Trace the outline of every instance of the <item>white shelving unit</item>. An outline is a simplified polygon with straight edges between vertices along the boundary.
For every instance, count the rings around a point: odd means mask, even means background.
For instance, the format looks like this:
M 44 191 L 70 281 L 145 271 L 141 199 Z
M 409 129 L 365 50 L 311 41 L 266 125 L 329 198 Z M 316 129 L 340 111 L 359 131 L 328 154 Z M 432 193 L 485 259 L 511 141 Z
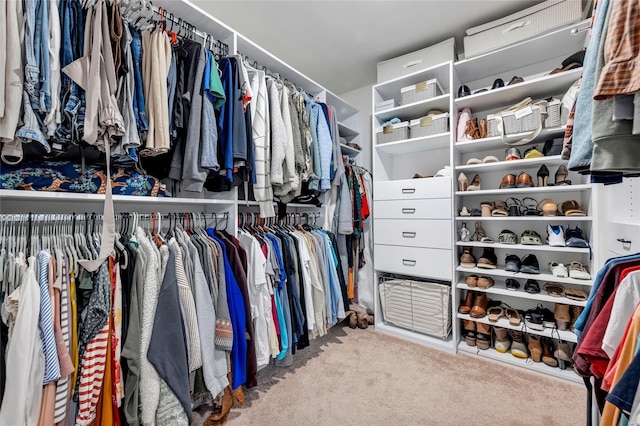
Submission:
M 583 307 L 585 302 L 550 295 L 543 289 L 546 282 L 559 283 L 568 288 L 580 289 L 589 292 L 593 281 L 551 276 L 548 264 L 553 261 L 564 263 L 578 261 L 588 266 L 590 272 L 595 273 L 599 264 L 596 252 L 591 260 L 591 250 L 582 248 L 498 244 L 460 241 L 457 232 L 464 222 L 473 235 L 476 222 L 481 222 L 487 235 L 497 240 L 500 232 L 505 229 L 515 232 L 519 239 L 522 232 L 529 229 L 537 232 L 545 243 L 547 225 L 555 224 L 583 229 L 592 246 L 597 246 L 596 218 L 597 214 L 597 192 L 584 176 L 570 172 L 566 179 L 572 180 L 572 185 L 538 187 L 537 171 L 544 164 L 550 171 L 548 183 L 554 183 L 556 169 L 567 162 L 559 156 L 524 159 L 524 151 L 535 144 L 541 152 L 545 140 L 564 136 L 565 128 L 564 121 L 561 126 L 543 129 L 539 136 L 529 144 L 517 147 L 522 155 L 522 160 L 504 161 L 508 144 L 523 139 L 528 133 L 457 142 L 457 135 L 452 134 L 452 157 L 455 179 L 463 172 L 470 182 L 477 173 L 481 179 L 481 191 L 460 191 L 455 181 L 455 212 L 459 213 L 464 205 L 468 209 L 479 208 L 482 201 L 531 198 L 539 202 L 548 197 L 560 205 L 563 201 L 576 200 L 588 216 L 512 216 L 504 217 L 456 216 L 456 256 L 454 274 L 456 293 L 454 311 L 456 318 L 490 324 L 487 318 L 473 318 L 456 312 L 467 291 L 485 292 L 491 300 L 499 300 L 519 310 L 526 311 L 540 305 L 553 311 L 556 303 Z M 563 59 L 582 48 L 585 40 L 584 32 L 572 33 L 574 29 L 583 27 L 586 23 L 577 23 L 529 40 L 476 57 L 454 63 L 453 69 L 454 86 L 467 85 L 473 94 L 455 99 L 451 115 L 456 118 L 461 109 L 468 108 L 478 120 L 517 103 L 528 96 L 536 100 L 554 96 L 559 99 L 581 75 L 581 68 L 551 75 L 548 71 L 559 66 Z M 571 370 L 563 370 L 498 352 L 493 349 L 481 350 L 469 346 L 461 339 L 456 344 L 458 350 L 524 368 L 527 370 L 579 383 L 582 379 Z M 497 269 L 463 268 L 457 264 L 463 247 L 470 247 L 477 260 L 485 250 L 491 250 L 497 255 Z M 504 270 L 505 256 L 516 255 L 521 258 L 527 254 L 535 254 L 540 266 L 540 274 L 513 273 Z M 529 173 L 535 187 L 525 188 L 499 189 L 500 182 L 507 173 L 517 176 L 521 173 Z M 487 289 L 469 288 L 464 279 L 473 274 L 493 277 L 496 284 Z M 526 332 L 576 343 L 576 335 L 570 331 L 553 332 L 549 329 L 538 331 L 528 328 Z M 527 279 L 537 280 L 541 293 L 533 294 L 523 291 Z M 482 160 L 487 156 L 495 156 L 501 161 L 490 163 L 466 164 L 472 158 Z M 516 279 L 521 285 L 517 291 L 507 290 L 505 283 L 508 278 Z M 495 78 L 503 78 L 505 87 L 490 90 Z M 523 77 L 525 82 L 506 85 L 514 75 Z M 501 318 L 496 325 L 520 331 Z M 483 87 L 490 89 L 480 93 L 474 93 Z M 457 326 L 462 330 L 462 320 Z
M 586 32 L 574 30 L 587 26 L 587 20 L 466 60 L 445 63 L 373 86 L 372 95 L 373 172 L 376 189 L 374 196 L 374 212 L 378 217 L 374 225 L 375 237 L 376 268 L 379 274 L 393 272 L 423 278 L 448 276 L 440 271 L 445 266 L 441 252 L 427 252 L 415 263 L 419 251 L 451 246 L 452 317 L 457 320 L 448 343 L 385 323 L 379 300 L 376 299 L 376 326 L 379 331 L 437 348 L 472 353 L 496 361 L 521 367 L 533 372 L 576 382 L 582 381 L 573 371 L 554 368 L 493 350 L 479 351 L 466 345 L 461 336 L 461 319 L 471 319 L 458 313 L 458 305 L 469 288 L 465 283 L 465 276 L 473 274 L 493 277 L 496 284 L 488 289 L 470 289 L 487 293 L 491 299 L 500 300 L 519 310 L 533 309 L 539 304 L 553 311 L 555 302 L 582 307 L 585 302 L 550 295 L 543 289 L 546 282 L 560 283 L 566 287 L 589 291 L 593 281 L 554 277 L 546 265 L 552 261 L 567 263 L 578 261 L 586 265 L 593 274 L 599 265 L 597 220 L 598 192 L 582 175 L 568 173 L 573 185 L 537 187 L 537 171 L 543 164 L 550 170 L 549 183 L 554 183 L 557 168 L 567 163 L 558 155 L 524 160 L 524 151 L 535 144 L 541 152 L 546 139 L 562 138 L 566 129 L 564 122 L 560 126 L 542 129 L 536 140 L 526 146 L 519 146 L 523 160 L 504 161 L 507 145 L 521 140 L 531 132 L 458 142 L 456 133 L 458 113 L 462 108 L 470 108 L 474 117 L 480 119 L 517 103 L 527 96 L 535 100 L 553 96 L 560 99 L 581 74 L 581 69 L 548 75 L 567 57 L 584 47 Z M 458 216 L 462 208 L 479 209 L 481 202 L 527 197 L 540 201 L 548 197 L 559 204 L 574 199 L 585 211 L 587 216 L 514 216 L 502 217 Z M 412 138 L 377 144 L 377 130 L 381 124 L 396 117 L 403 121 L 419 118 L 434 109 L 450 112 L 449 132 L 433 136 Z M 486 233 L 497 241 L 500 232 L 507 228 L 519 236 L 527 229 L 535 230 L 543 239 L 543 245 L 536 246 L 458 241 L 458 230 L 463 221 L 473 235 L 475 222 L 482 222 Z M 546 226 L 555 224 L 582 228 L 593 248 L 551 247 L 545 244 Z M 439 96 L 405 105 L 401 104 L 400 88 L 436 78 L 444 90 Z M 462 247 L 471 247 L 477 259 L 485 249 L 493 249 L 498 256 L 497 269 L 463 268 L 457 264 Z M 532 275 L 505 271 L 503 265 L 507 253 L 521 257 L 529 253 L 538 257 L 541 274 Z M 453 168 L 450 197 L 435 186 L 435 179 L 410 179 L 417 173 L 423 176 L 432 176 L 445 165 Z M 505 174 L 519 174 L 523 172 L 531 175 L 535 187 L 526 188 L 498 189 Z M 477 173 L 481 178 L 481 191 L 459 191 L 457 177 L 460 172 L 466 173 L 469 183 Z M 491 87 L 495 78 L 502 78 L 506 84 L 515 76 L 523 76 L 524 82 L 478 93 L 480 89 Z M 450 198 L 452 234 L 448 241 L 450 225 L 443 227 L 433 216 L 447 217 Z M 527 279 L 537 280 L 541 293 L 531 294 L 523 291 Z M 472 95 L 456 99 L 457 89 L 462 83 L 470 87 Z M 518 291 L 506 290 L 505 281 L 510 278 L 518 280 L 521 286 Z M 570 331 L 561 331 L 559 335 L 564 341 L 575 342 L 577 337 Z M 392 99 L 395 107 L 377 111 L 375 105 Z M 541 332 L 530 332 L 556 339 L 559 334 L 548 329 Z M 393 214 L 415 206 L 415 211 L 394 218 Z M 486 156 L 496 156 L 499 162 L 481 163 Z M 466 164 L 472 158 L 480 160 L 481 164 Z M 513 330 L 504 319 L 497 323 Z M 489 323 L 486 317 L 474 321 Z M 394 265 L 396 259 L 408 263 Z

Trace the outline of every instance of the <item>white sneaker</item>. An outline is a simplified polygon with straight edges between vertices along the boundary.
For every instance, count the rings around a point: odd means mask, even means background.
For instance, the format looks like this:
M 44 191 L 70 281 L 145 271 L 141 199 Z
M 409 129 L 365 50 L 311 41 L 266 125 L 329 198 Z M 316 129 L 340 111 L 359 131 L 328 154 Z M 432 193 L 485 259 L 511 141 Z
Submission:
M 565 247 L 566 245 L 564 231 L 563 227 L 559 225 L 547 225 L 547 237 L 549 246 L 554 247 Z
M 451 166 L 445 166 L 437 172 L 435 176 L 436 177 L 451 177 L 452 175 Z
M 551 273 L 556 277 L 562 278 L 566 278 L 568 275 L 568 271 L 565 265 L 561 263 L 553 262 L 549 264 Z
M 579 262 L 574 261 L 570 265 L 569 270 L 569 274 L 570 278 L 586 280 L 590 280 L 591 277 L 587 269 L 584 265 Z

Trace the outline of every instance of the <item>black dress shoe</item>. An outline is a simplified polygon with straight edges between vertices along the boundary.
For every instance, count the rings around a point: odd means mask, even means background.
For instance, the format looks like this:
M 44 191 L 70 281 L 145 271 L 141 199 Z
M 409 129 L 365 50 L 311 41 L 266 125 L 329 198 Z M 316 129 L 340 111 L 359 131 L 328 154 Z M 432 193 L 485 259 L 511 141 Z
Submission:
M 489 90 L 485 88 L 481 89 L 480 89 L 475 92 L 474 91 L 474 95 L 480 93 L 486 92 Z
M 501 78 L 497 78 L 494 82 L 492 86 L 492 90 L 493 89 L 504 87 L 504 82 Z
M 458 90 L 458 96 L 456 97 L 460 98 L 465 96 L 469 96 L 471 93 L 471 92 L 468 86 L 464 85 L 461 85 Z

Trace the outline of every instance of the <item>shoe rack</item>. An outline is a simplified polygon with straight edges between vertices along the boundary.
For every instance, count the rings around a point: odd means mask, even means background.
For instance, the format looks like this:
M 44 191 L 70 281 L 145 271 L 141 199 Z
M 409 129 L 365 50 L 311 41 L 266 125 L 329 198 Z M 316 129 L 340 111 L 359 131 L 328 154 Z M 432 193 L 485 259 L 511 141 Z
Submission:
M 558 155 L 524 159 L 525 151 L 535 145 L 542 152 L 545 140 L 563 137 L 567 117 L 563 114 L 560 126 L 545 128 L 534 141 L 518 147 L 522 159 L 506 161 L 507 142 L 519 141 L 529 133 L 470 140 L 457 142 L 456 124 L 452 128 L 451 140 L 454 184 L 455 217 L 454 288 L 454 314 L 458 319 L 458 336 L 465 336 L 465 320 L 474 322 L 478 330 L 487 330 L 486 325 L 502 327 L 517 333 L 521 331 L 533 336 L 548 338 L 555 351 L 561 341 L 568 342 L 570 347 L 578 340 L 572 330 L 556 330 L 550 326 L 538 331 L 524 325 L 524 314 L 520 324 L 515 325 L 503 317 L 492 323 L 487 316 L 472 317 L 457 310 L 469 291 L 474 291 L 479 301 L 486 299 L 497 301 L 523 312 L 540 306 L 554 312 L 557 304 L 567 305 L 574 313 L 587 302 L 549 294 L 544 289 L 545 283 L 551 282 L 589 293 L 593 281 L 571 278 L 559 278 L 551 274 L 549 263 L 556 262 L 567 264 L 576 261 L 586 266 L 593 277 L 597 270 L 597 254 L 588 248 L 552 247 L 546 243 L 547 225 L 580 226 L 592 247 L 597 246 L 596 217 L 597 193 L 586 177 L 571 172 L 564 178 L 571 181 L 571 185 L 551 186 L 538 185 L 537 171 L 544 165 L 549 170 L 548 183 L 554 183 L 556 171 L 567 162 Z M 564 59 L 584 46 L 586 32 L 575 31 L 587 25 L 582 22 L 494 52 L 453 63 L 453 88 L 468 85 L 471 95 L 458 97 L 457 89 L 453 91 L 452 123 L 456 123 L 459 112 L 464 108 L 470 108 L 473 117 L 479 120 L 530 97 L 535 101 L 549 97 L 560 99 L 581 74 L 581 68 L 548 76 L 549 71 L 557 67 Z M 483 201 L 505 200 L 511 197 L 518 199 L 529 197 L 539 202 L 548 197 L 559 205 L 568 200 L 575 200 L 585 212 L 586 216 L 488 216 L 472 217 L 459 215 L 462 209 L 479 209 Z M 528 370 L 576 382 L 582 381 L 570 368 L 563 370 L 532 359 L 531 354 L 526 358 L 506 352 L 495 350 L 496 333 L 492 329 L 490 333 L 493 344 L 487 349 L 471 346 L 461 337 L 457 343 L 458 350 L 518 366 Z M 528 254 L 536 255 L 539 265 L 540 274 L 505 271 L 505 256 L 515 255 L 522 259 Z M 459 259 L 464 247 L 469 247 L 476 259 L 494 253 L 498 262 L 493 268 L 463 267 Z M 460 241 L 459 230 L 464 223 L 473 237 L 476 222 L 481 222 L 484 232 L 496 242 L 481 242 L 479 238 L 466 242 Z M 465 280 L 471 275 L 490 277 L 496 283 L 487 288 L 470 287 Z M 533 230 L 540 235 L 543 245 L 521 245 L 520 237 L 525 230 Z M 502 244 L 497 241 L 502 230 L 512 230 L 518 237 L 518 244 Z M 515 175 L 516 188 L 500 189 L 501 183 L 509 173 Z M 540 293 L 527 293 L 523 288 L 528 279 L 537 280 Z M 507 289 L 506 279 L 516 279 L 521 286 L 516 291 Z M 467 190 L 456 181 L 462 172 L 473 190 Z M 524 77 L 524 82 L 508 85 L 514 76 Z M 494 81 L 499 78 L 505 82 L 503 87 L 494 87 Z M 471 185 L 476 175 L 480 178 L 480 187 Z M 480 160 L 480 164 L 467 164 L 473 158 Z M 531 182 L 533 186 L 517 185 L 518 181 L 525 184 Z M 497 157 L 497 162 L 491 160 L 490 156 Z M 489 90 L 475 93 L 485 87 Z
M 413 297 L 412 302 L 391 308 L 382 302 L 391 300 L 380 292 L 394 294 L 393 280 L 381 284 L 389 274 L 401 275 L 416 286 L 425 281 L 438 283 L 446 289 L 441 305 L 450 316 L 444 323 L 456 323 L 449 304 L 454 294 L 451 265 L 454 258 L 454 228 L 453 187 L 450 171 L 448 176 L 434 177 L 444 166 L 451 166 L 451 131 L 446 131 L 429 136 L 407 137 L 390 142 L 378 143 L 378 131 L 389 119 L 398 118 L 404 122 L 420 118 L 435 110 L 448 113 L 452 110 L 452 62 L 448 62 L 376 85 L 372 87 L 372 112 L 374 203 L 374 263 L 376 271 L 375 298 L 375 310 L 376 330 L 415 342 L 452 352 L 456 351 L 457 327 L 443 339 L 441 335 L 422 333 L 418 327 L 403 327 L 400 322 L 393 322 L 393 316 L 386 309 L 399 309 L 398 315 L 430 317 L 434 304 Z M 429 99 L 403 103 L 401 93 L 403 88 L 433 80 L 437 80 L 441 90 Z M 381 110 L 375 107 L 386 102 L 388 106 Z M 449 114 L 448 130 L 453 127 Z

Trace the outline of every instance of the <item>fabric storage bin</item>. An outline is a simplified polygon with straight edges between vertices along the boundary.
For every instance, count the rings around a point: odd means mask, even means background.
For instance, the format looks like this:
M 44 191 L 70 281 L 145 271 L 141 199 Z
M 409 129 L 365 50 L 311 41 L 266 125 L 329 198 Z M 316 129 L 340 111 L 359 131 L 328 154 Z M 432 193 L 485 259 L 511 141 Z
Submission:
M 377 143 L 379 144 L 397 141 L 407 139 L 409 139 L 410 135 L 409 122 L 403 122 L 392 125 L 386 126 L 377 130 Z
M 390 99 L 376 104 L 375 109 L 376 112 L 384 111 L 395 107 L 395 99 Z
M 485 53 L 535 36 L 558 27 L 576 22 L 584 18 L 591 0 L 547 0 L 547 1 L 500 19 L 468 29 L 464 38 L 464 47 L 465 59 Z
M 401 88 L 401 106 L 419 101 L 429 99 L 443 94 L 443 90 L 436 78 Z
M 423 70 L 447 61 L 456 61 L 457 57 L 455 49 L 455 38 L 450 38 L 442 42 L 395 58 L 377 63 L 377 83 L 383 82 L 407 75 L 415 72 Z
M 411 137 L 414 138 L 429 136 L 448 132 L 449 114 L 445 112 L 440 114 L 431 114 L 418 119 L 411 120 L 410 127 Z
M 450 334 L 452 326 L 451 309 L 451 285 L 417 280 L 413 278 L 391 276 L 382 278 L 379 284 L 379 296 L 384 322 L 413 331 L 439 338 L 446 340 Z

